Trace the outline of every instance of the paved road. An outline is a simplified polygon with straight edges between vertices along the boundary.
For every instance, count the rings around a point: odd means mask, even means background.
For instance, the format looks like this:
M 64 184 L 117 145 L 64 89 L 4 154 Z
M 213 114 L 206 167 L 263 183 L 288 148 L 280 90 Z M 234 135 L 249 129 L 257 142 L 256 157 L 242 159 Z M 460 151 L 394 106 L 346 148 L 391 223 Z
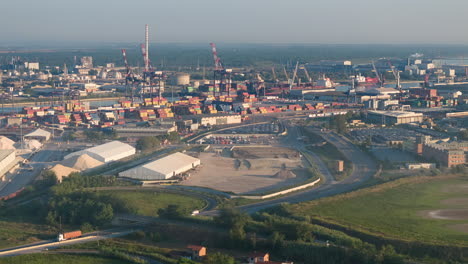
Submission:
M 88 233 L 79 238 L 58 242 L 55 240 L 50 240 L 32 244 L 6 249 L 0 250 L 0 257 L 6 257 L 26 254 L 37 253 L 51 249 L 59 248 L 59 247 L 90 242 L 123 236 L 134 232 L 139 229 L 120 229 L 104 230 L 104 231 Z
M 328 169 L 328 168 L 318 155 L 311 151 L 307 149 L 303 141 L 297 139 L 303 136 L 303 135 L 298 127 L 289 125 L 288 128 L 288 135 L 284 141 L 284 145 L 288 147 L 293 147 L 302 152 L 309 154 L 313 160 L 311 161 L 315 164 L 311 164 L 312 166 L 314 165 L 319 171 L 323 177 L 321 183 L 325 183 L 325 184 L 334 182 L 334 177 Z
M 338 182 L 325 176 L 325 180 L 319 187 L 297 192 L 287 196 L 258 203 L 237 207 L 241 210 L 248 213 L 254 213 L 267 208 L 283 203 L 298 203 L 335 195 L 358 189 L 361 185 L 369 179 L 376 173 L 377 169 L 376 165 L 370 157 L 345 138 L 332 132 L 326 133 L 321 133 L 319 129 L 315 131 L 321 134 L 326 140 L 335 145 L 338 149 L 342 151 L 347 158 L 353 163 L 353 171 L 351 175 L 342 181 Z M 217 210 L 201 212 L 201 215 L 213 216 L 217 214 Z
M 24 187 L 33 181 L 41 172 L 45 167 L 51 164 L 50 162 L 61 160 L 63 156 L 63 150 L 61 150 L 59 145 L 52 143 L 46 143 L 40 151 L 36 152 L 33 156 L 29 158 L 29 164 L 32 168 L 32 170 L 28 170 L 22 167 L 16 170 L 13 175 L 9 178 L 10 182 L 3 187 L 0 191 L 0 197 L 8 195 L 15 192 Z

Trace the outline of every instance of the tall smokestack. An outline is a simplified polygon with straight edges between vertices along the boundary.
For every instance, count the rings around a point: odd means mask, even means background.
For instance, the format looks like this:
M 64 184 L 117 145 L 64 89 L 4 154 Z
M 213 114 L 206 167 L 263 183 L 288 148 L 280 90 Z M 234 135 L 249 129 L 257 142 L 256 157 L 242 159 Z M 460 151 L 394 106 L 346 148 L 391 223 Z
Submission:
M 145 70 L 148 71 L 149 71 L 149 28 L 147 23 L 145 26 L 145 45 L 146 50 L 145 65 Z

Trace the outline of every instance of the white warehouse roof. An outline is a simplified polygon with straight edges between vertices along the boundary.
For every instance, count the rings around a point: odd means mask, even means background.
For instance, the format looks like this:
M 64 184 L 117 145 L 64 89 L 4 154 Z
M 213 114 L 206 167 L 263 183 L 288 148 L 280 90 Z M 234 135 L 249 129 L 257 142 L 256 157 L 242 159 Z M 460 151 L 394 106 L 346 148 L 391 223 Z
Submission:
M 97 160 L 105 163 L 118 160 L 136 154 L 136 149 L 130 145 L 123 143 L 119 141 L 112 141 L 107 143 L 90 148 L 75 152 L 72 153 L 65 156 L 64 159 L 68 159 L 76 156 L 80 156 L 86 154 L 91 157 Z
M 44 140 L 49 140 L 51 136 L 51 133 L 45 130 L 39 128 L 39 129 L 36 130 L 30 133 L 25 135 L 24 138 L 40 138 Z
M 199 165 L 200 165 L 200 160 L 185 154 L 178 152 L 162 158 L 146 164 L 119 173 L 119 176 L 143 180 L 157 180 L 168 179 L 172 177 L 185 172 Z

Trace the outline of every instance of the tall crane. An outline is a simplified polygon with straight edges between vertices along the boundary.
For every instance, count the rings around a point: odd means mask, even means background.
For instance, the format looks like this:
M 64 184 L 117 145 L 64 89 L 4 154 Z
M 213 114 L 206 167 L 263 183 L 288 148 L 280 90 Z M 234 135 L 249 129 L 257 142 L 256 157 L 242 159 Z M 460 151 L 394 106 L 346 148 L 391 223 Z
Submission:
M 299 64 L 299 62 L 297 62 L 295 68 L 294 72 L 293 73 L 293 77 L 289 84 L 289 91 L 291 91 L 296 78 Z
M 374 61 L 372 61 L 372 63 L 373 69 L 375 73 L 378 80 L 380 86 L 383 86 L 383 81 L 375 65 Z
M 140 78 L 137 78 L 133 71 L 130 67 L 128 63 L 128 61 L 126 53 L 126 49 L 121 49 L 122 55 L 123 57 L 126 70 L 125 80 L 126 90 L 127 91 L 130 83 L 131 87 L 131 98 L 132 104 L 134 101 L 134 93 L 136 89 L 136 88 L 141 80 L 138 79 Z
M 213 82 L 214 89 L 213 91 L 213 95 L 215 95 L 216 87 L 216 81 L 219 80 L 220 95 L 222 92 L 223 87 L 227 92 L 228 96 L 230 95 L 231 77 L 232 69 L 225 69 L 217 53 L 216 45 L 214 43 L 210 43 L 211 49 L 212 47 L 212 52 L 214 61 Z
M 302 68 L 307 78 L 308 82 L 312 84 L 312 79 L 308 72 L 308 71 L 305 65 L 301 67 L 301 70 Z
M 278 80 L 277 76 L 274 66 L 272 68 L 272 73 L 273 79 L 277 85 L 278 82 L 279 84 L 279 78 Z
M 401 92 L 400 75 L 398 70 L 396 70 L 396 67 L 392 65 L 392 64 L 389 60 L 388 63 L 392 72 L 393 75 L 396 81 L 396 89 L 399 89 L 401 94 Z
M 283 71 L 287 81 L 288 81 L 289 84 L 290 81 L 289 74 L 288 74 L 285 66 L 283 66 Z

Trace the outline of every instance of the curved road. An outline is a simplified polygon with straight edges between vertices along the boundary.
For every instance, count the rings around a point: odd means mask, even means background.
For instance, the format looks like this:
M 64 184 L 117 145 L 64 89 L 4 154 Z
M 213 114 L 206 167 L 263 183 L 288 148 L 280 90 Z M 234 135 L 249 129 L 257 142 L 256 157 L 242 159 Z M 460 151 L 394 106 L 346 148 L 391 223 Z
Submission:
M 336 182 L 330 174 L 324 173 L 323 163 L 318 162 L 317 164 L 325 179 L 323 183 L 316 188 L 309 189 L 304 191 L 300 191 L 284 197 L 237 207 L 242 211 L 246 212 L 250 214 L 283 203 L 298 203 L 335 195 L 352 191 L 357 189 L 377 172 L 377 167 L 373 160 L 365 153 L 358 148 L 346 138 L 333 132 L 323 133 L 318 130 L 314 130 L 328 141 L 336 146 L 353 164 L 353 170 L 352 174 L 342 181 Z M 212 216 L 217 214 L 217 210 L 208 211 L 202 212 L 201 215 Z M 293 132 L 296 128 L 289 126 L 288 131 L 292 134 L 289 138 L 297 136 L 297 132 Z M 301 150 L 305 149 L 302 143 L 297 143 L 293 146 Z

